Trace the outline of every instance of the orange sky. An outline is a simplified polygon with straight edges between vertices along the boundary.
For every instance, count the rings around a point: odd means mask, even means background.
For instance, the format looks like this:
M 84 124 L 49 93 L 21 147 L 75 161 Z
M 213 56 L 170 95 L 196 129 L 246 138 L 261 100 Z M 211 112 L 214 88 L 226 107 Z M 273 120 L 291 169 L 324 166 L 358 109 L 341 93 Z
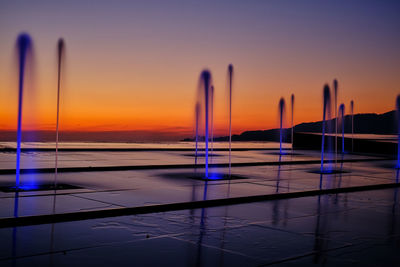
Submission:
M 16 129 L 17 80 L 14 45 L 16 37 L 20 31 L 29 31 L 34 41 L 34 81 L 28 81 L 24 98 L 23 129 L 51 130 L 55 128 L 56 95 L 56 44 L 59 37 L 65 37 L 67 51 L 62 88 L 60 130 L 92 131 L 111 130 L 140 130 L 177 132 L 190 131 L 193 127 L 195 97 L 199 74 L 206 67 L 212 72 L 215 89 L 215 126 L 217 135 L 225 135 L 227 125 L 226 80 L 227 64 L 232 63 L 235 68 L 233 106 L 233 133 L 239 133 L 246 130 L 277 128 L 277 104 L 282 95 L 288 102 L 291 92 L 296 95 L 295 123 L 320 120 L 323 84 L 337 78 L 339 82 L 339 103 L 343 102 L 347 105 L 354 98 L 356 113 L 373 112 L 382 113 L 393 109 L 400 82 L 399 65 L 400 59 L 398 30 L 399 20 L 391 5 L 375 8 L 376 17 L 370 16 L 368 7 L 348 6 L 331 7 L 343 11 L 339 17 L 329 15 L 325 21 L 320 19 L 320 12 L 326 12 L 326 7 L 317 5 L 314 10 L 283 5 L 253 4 L 244 7 L 234 3 L 231 8 L 211 7 L 186 6 L 183 17 L 176 17 L 180 6 L 173 10 L 161 12 L 162 6 L 140 6 L 146 14 L 140 15 L 137 7 L 120 5 L 111 9 L 103 2 L 93 12 L 90 6 L 82 5 L 79 10 L 74 10 L 72 2 L 70 9 L 57 13 L 57 6 L 42 8 L 25 3 L 26 17 L 19 14 L 17 5 L 6 1 L 0 5 L 0 19 L 0 130 Z M 125 9 L 138 12 L 136 17 L 125 13 Z M 206 17 L 199 11 L 209 11 Z M 55 24 L 46 22 L 56 18 Z

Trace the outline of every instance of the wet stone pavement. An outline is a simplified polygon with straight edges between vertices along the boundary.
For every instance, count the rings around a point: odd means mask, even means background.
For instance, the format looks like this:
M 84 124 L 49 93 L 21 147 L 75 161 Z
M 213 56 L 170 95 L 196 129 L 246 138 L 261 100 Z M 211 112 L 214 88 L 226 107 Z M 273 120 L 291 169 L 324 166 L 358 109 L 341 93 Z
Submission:
M 373 191 L 269 201 L 209 208 L 119 217 L 0 229 L 1 247 L 0 254 L 2 266 L 44 266 L 48 265 L 61 266 L 83 265 L 88 266 L 110 265 L 127 266 L 242 266 L 292 265 L 357 266 L 397 266 L 400 261 L 400 207 L 398 197 L 398 188 Z
M 299 164 L 275 165 L 268 164 L 255 166 L 233 167 L 231 172 L 240 179 L 203 181 L 191 178 L 192 168 L 91 172 L 77 172 L 59 173 L 59 182 L 81 187 L 77 189 L 38 191 L 32 191 L 16 193 L 0 192 L 0 266 L 216 266 L 308 266 L 312 265 L 335 266 L 400 266 L 400 203 L 396 183 L 398 179 L 396 170 L 388 167 L 393 165 L 393 161 L 371 156 L 345 155 L 348 160 L 336 166 L 344 172 L 323 175 L 313 172 L 319 169 L 319 164 L 307 162 Z M 340 189 L 335 193 L 322 193 L 312 196 L 290 197 L 265 201 L 255 201 L 175 210 L 150 212 L 126 216 L 96 217 L 84 220 L 62 220 L 56 223 L 27 224 L 23 226 L 5 226 L 4 221 L 10 218 L 40 217 L 45 215 L 99 211 L 181 203 L 201 202 L 205 200 L 238 199 L 255 196 L 303 192 L 323 189 Z M 235 162 L 256 161 L 277 162 L 277 156 L 264 151 L 245 151 L 235 154 Z M 50 173 L 22 174 L 21 179 L 25 184 L 51 183 L 55 175 Z M 304 151 L 296 155 L 286 157 L 285 161 L 318 160 L 318 153 Z M 391 184 L 393 188 L 345 192 L 341 189 Z M 188 159 L 184 152 L 175 152 L 164 160 L 185 164 Z M 110 160 L 117 162 L 122 158 L 140 159 L 141 155 L 137 152 L 133 155 L 115 153 Z M 92 152 L 86 160 L 98 165 L 107 157 Z M 3 173 L 0 178 L 3 185 L 12 183 L 15 176 Z M 227 168 L 211 168 L 213 174 L 228 173 Z M 44 165 L 48 156 L 44 153 L 35 160 Z M 222 162 L 226 159 L 226 155 L 214 158 Z

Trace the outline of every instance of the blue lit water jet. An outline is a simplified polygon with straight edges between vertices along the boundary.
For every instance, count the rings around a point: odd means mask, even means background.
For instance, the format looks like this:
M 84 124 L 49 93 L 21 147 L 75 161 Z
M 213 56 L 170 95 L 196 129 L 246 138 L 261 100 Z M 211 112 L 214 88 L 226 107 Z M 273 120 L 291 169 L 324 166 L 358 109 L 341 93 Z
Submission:
M 322 130 L 322 136 L 321 155 L 321 167 L 320 169 L 321 173 L 324 173 L 324 160 L 325 142 L 325 138 L 326 124 L 327 122 L 330 118 L 331 108 L 331 104 L 330 89 L 328 85 L 325 85 L 323 91 L 323 111 Z
M 345 126 L 344 119 L 345 109 L 345 105 L 343 104 L 342 103 L 339 107 L 339 115 L 341 124 L 342 136 L 342 145 L 341 143 L 342 150 L 342 154 L 344 154 L 344 130 Z
M 211 127 L 211 162 L 212 164 L 213 155 L 213 151 L 214 133 L 214 86 L 211 86 L 210 93 L 210 113 L 211 123 L 210 121 Z
M 279 102 L 279 109 L 280 127 L 280 141 L 279 154 L 282 155 L 283 155 L 282 149 L 283 131 L 283 120 L 285 109 L 285 102 L 284 98 L 281 98 Z
M 291 141 L 292 149 L 292 153 L 293 155 L 294 145 L 294 105 L 295 97 L 293 93 L 291 96 Z
M 19 61 L 19 89 L 18 94 L 19 92 L 18 103 L 18 110 L 17 133 L 17 142 L 16 165 L 16 189 L 18 189 L 20 185 L 20 165 L 21 143 L 22 110 L 23 100 L 24 82 L 24 78 L 25 74 L 27 61 L 32 51 L 32 39 L 27 33 L 23 33 L 18 36 L 17 45 Z
M 57 185 L 58 163 L 58 151 L 59 131 L 59 111 L 60 97 L 61 77 L 61 71 L 62 61 L 64 54 L 64 48 L 65 46 L 64 41 L 61 37 L 58 41 L 57 52 L 58 58 L 57 56 L 58 62 L 58 67 L 57 88 L 57 98 L 56 127 L 56 140 L 55 161 L 55 170 L 54 187 L 56 191 Z
M 231 175 L 231 151 L 232 133 L 232 89 L 233 71 L 233 65 L 229 63 L 228 70 L 229 89 L 229 175 Z
M 209 169 L 208 171 L 209 164 L 208 160 L 209 156 L 208 150 L 209 146 L 209 107 L 210 89 L 212 81 L 211 74 L 208 70 L 205 70 L 201 73 L 200 78 L 200 89 L 204 90 L 204 99 L 205 121 L 205 172 L 205 178 L 208 179 Z
M 396 99 L 396 106 L 397 124 L 398 131 L 397 142 L 398 146 L 397 153 L 397 163 L 396 168 L 400 169 L 400 95 L 398 95 Z

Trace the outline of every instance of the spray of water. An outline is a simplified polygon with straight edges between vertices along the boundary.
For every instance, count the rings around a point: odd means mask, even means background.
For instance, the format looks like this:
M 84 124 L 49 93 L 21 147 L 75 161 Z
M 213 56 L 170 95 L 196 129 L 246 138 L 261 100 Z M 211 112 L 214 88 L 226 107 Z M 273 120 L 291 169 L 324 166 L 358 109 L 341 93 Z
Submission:
M 214 86 L 211 86 L 210 93 L 210 108 L 211 130 L 211 156 L 210 161 L 212 164 L 213 152 L 214 134 Z
M 295 97 L 293 93 L 291 96 L 291 139 L 292 153 L 293 155 L 294 145 L 294 107 Z
M 198 151 L 198 147 L 199 133 L 199 129 L 200 111 L 200 104 L 198 101 L 195 106 L 195 165 L 197 165 Z
M 210 90 L 212 82 L 211 74 L 209 70 L 205 70 L 201 73 L 200 78 L 200 89 L 203 90 L 204 94 L 204 99 L 205 121 L 205 178 L 208 179 L 209 173 L 209 152 L 208 154 L 209 146 L 209 110 L 210 94 Z
M 18 50 L 19 70 L 19 85 L 18 110 L 17 133 L 17 143 L 16 166 L 16 189 L 18 189 L 20 185 L 20 165 L 21 143 L 22 117 L 23 94 L 24 88 L 24 80 L 27 62 L 32 52 L 32 39 L 27 33 L 23 33 L 18 36 L 16 45 Z
M 231 174 L 231 151 L 232 133 L 232 90 L 233 72 L 233 65 L 229 63 L 228 70 L 229 89 L 229 177 Z
M 398 136 L 398 143 L 397 160 L 397 166 L 396 166 L 399 170 L 400 166 L 400 95 L 398 95 L 396 99 L 396 112 L 397 118 Z
M 58 164 L 58 151 L 59 131 L 59 109 L 60 99 L 61 79 L 61 70 L 62 62 L 64 55 L 64 48 L 65 46 L 64 41 L 61 37 L 58 41 L 58 45 L 57 49 L 58 57 L 57 56 L 58 62 L 58 69 L 57 90 L 57 97 L 56 126 L 56 141 L 55 162 L 55 169 L 54 186 L 55 190 L 57 188 L 57 184 Z
M 280 155 L 283 155 L 282 147 L 283 135 L 283 121 L 285 109 L 285 102 L 284 98 L 281 98 L 279 102 L 279 109 L 280 127 L 280 148 Z
M 321 170 L 320 168 L 321 173 L 324 173 L 324 166 L 323 168 L 324 160 L 325 140 L 325 135 L 327 120 L 329 120 L 330 116 L 331 109 L 330 105 L 331 101 L 330 93 L 330 89 L 328 85 L 325 85 L 323 91 L 323 111 L 322 130 L 322 136 L 321 155 Z
M 345 105 L 343 104 L 342 103 L 339 107 L 339 115 L 341 124 L 342 136 L 342 145 L 341 143 L 342 151 L 342 156 L 344 153 L 344 132 L 345 124 L 344 120 L 345 110 Z
M 354 102 L 352 99 L 350 102 L 351 121 L 351 137 L 352 135 L 351 140 L 352 140 L 351 143 L 351 151 L 354 152 Z
M 334 116 L 335 120 L 335 163 L 336 165 L 337 157 L 337 143 L 338 125 L 338 119 L 337 104 L 338 86 L 338 82 L 335 78 L 333 82 L 334 92 L 334 102 L 335 106 L 334 108 L 335 112 Z

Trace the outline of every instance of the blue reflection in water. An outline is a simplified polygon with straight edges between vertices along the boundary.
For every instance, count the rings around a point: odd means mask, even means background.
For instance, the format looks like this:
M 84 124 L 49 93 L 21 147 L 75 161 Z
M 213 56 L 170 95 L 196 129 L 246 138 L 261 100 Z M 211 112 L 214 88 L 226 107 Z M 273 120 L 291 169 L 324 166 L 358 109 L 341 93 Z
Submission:
M 16 266 L 16 260 L 17 252 L 16 254 L 17 248 L 17 227 L 13 227 L 12 242 L 13 240 L 12 247 L 12 256 L 13 260 L 12 265 L 15 266 Z M 14 207 L 14 217 L 18 217 L 19 198 L 19 192 L 15 192 Z
M 19 189 L 22 191 L 30 191 L 39 189 L 39 185 L 35 184 L 37 185 L 33 184 L 29 184 L 31 185 L 23 185 L 19 186 Z
M 40 189 L 40 185 L 37 181 L 37 174 L 35 173 L 31 173 L 33 174 L 25 175 L 24 174 L 24 179 L 23 184 L 19 184 L 19 186 L 12 187 L 17 191 L 32 191 Z M 27 163 L 33 163 L 29 161 L 28 161 Z M 34 167 L 35 166 L 30 166 L 30 168 Z
M 209 175 L 208 179 L 211 180 L 220 180 L 224 178 L 223 175 L 213 172 L 214 173 L 209 173 Z
M 206 209 L 204 208 L 201 209 L 200 229 L 199 239 L 197 245 L 198 245 L 197 250 L 196 266 L 202 266 L 202 261 L 201 263 L 202 257 L 202 247 L 203 237 L 206 231 L 205 223 L 206 217 Z M 204 184 L 203 200 L 207 200 L 207 191 L 208 183 L 206 180 Z
M 279 158 L 279 162 L 277 175 L 276 188 L 276 193 L 279 193 L 280 176 L 281 168 L 281 160 L 282 156 L 280 153 Z

